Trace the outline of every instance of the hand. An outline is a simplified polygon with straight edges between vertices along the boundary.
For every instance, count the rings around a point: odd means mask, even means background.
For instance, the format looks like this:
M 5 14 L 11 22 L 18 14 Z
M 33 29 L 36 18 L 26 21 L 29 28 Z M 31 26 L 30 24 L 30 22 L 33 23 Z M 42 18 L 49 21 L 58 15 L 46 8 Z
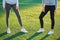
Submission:
M 18 10 L 18 7 L 16 5 L 16 10 Z
M 43 6 L 42 9 L 43 12 L 45 12 L 45 6 Z
M 56 13 L 56 9 L 55 8 L 54 13 Z

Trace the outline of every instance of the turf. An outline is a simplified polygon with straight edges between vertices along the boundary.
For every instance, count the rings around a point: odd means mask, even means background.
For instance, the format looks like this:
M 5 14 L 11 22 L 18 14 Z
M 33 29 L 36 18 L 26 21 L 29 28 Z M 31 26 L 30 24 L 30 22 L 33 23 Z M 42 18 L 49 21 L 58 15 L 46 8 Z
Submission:
M 48 14 L 44 17 L 44 29 L 45 29 L 45 32 L 44 33 L 36 33 L 36 32 L 40 28 L 40 24 L 39 24 L 39 16 L 42 10 L 42 6 L 41 6 L 41 3 L 35 4 L 32 3 L 32 4 L 20 4 L 19 8 L 20 6 L 19 12 L 21 17 L 23 24 L 27 31 L 28 30 L 28 33 L 22 33 L 22 32 L 20 32 L 21 27 L 20 26 L 19 24 L 16 16 L 15 14 L 11 8 L 10 17 L 9 17 L 9 24 L 10 24 L 10 28 L 11 28 L 11 33 L 9 34 L 6 33 L 6 29 L 8 28 L 6 27 L 6 19 L 5 19 L 6 17 L 5 16 L 6 16 L 6 14 L 5 11 L 2 9 L 2 6 L 0 5 L 0 40 L 60 40 L 60 6 L 59 6 L 60 2 L 58 3 L 58 9 L 57 9 L 57 12 L 55 13 L 55 29 L 54 30 L 55 33 L 53 35 L 47 35 L 48 32 L 48 33 L 51 27 L 50 14 L 49 14 L 49 11 Z M 25 0 L 21 1 L 21 3 Z M 27 1 L 26 1 L 27 2 Z M 30 2 L 30 1 L 29 1 Z M 34 1 L 33 1 L 34 2 Z M 33 4 L 33 5 L 32 4 Z

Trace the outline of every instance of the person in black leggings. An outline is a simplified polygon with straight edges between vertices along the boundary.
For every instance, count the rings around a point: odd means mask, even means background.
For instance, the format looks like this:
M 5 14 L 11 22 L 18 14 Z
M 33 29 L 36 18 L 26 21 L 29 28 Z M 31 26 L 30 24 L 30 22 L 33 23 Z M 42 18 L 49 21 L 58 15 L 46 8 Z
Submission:
M 54 21 L 54 16 L 55 6 L 54 5 L 52 6 L 46 5 L 45 8 L 45 12 L 42 11 L 39 17 L 41 25 L 41 28 L 43 28 L 43 17 L 48 13 L 46 12 L 50 11 L 50 15 L 51 21 L 51 29 L 54 29 L 55 19 Z
M 41 28 L 36 32 L 44 32 L 44 26 L 43 19 L 45 15 L 46 15 L 48 11 L 50 11 L 50 15 L 51 23 L 51 30 L 47 33 L 49 34 L 53 34 L 53 31 L 55 23 L 54 14 L 56 10 L 57 0 L 52 2 L 52 0 L 48 1 L 50 0 L 42 0 L 43 8 L 43 10 L 40 15 L 39 18 L 41 26 Z M 55 2 L 56 2 L 56 3 L 55 4 Z

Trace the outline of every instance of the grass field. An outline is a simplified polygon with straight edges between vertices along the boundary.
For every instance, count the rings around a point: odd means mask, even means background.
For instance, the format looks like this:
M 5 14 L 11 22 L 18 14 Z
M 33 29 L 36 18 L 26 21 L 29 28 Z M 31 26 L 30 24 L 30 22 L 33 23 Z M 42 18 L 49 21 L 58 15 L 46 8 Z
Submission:
M 44 29 L 45 29 L 44 33 L 36 33 L 37 29 L 38 31 L 40 27 L 39 20 L 39 16 L 42 10 L 42 7 L 40 3 L 39 4 L 20 4 L 20 9 L 19 10 L 22 20 L 23 24 L 26 29 L 27 31 L 28 29 L 28 33 L 21 33 L 20 30 L 21 29 L 18 22 L 17 18 L 14 12 L 13 11 L 12 9 L 10 13 L 10 17 L 9 20 L 10 18 L 10 23 L 11 33 L 9 34 L 6 33 L 6 28 L 7 30 L 6 23 L 6 18 L 5 20 L 6 16 L 5 18 L 6 14 L 4 10 L 3 12 L 2 6 L 0 4 L 0 40 L 60 40 L 60 5 L 59 7 L 60 1 L 58 4 L 58 8 L 56 13 L 55 14 L 55 27 L 54 32 L 56 32 L 52 35 L 47 35 L 47 34 L 49 31 L 51 27 L 50 24 L 51 26 L 50 16 L 48 11 L 48 13 L 44 18 Z M 24 2 L 25 3 L 25 1 L 23 0 Z M 20 2 L 22 3 L 22 1 Z M 30 2 L 30 1 L 29 0 L 29 2 Z

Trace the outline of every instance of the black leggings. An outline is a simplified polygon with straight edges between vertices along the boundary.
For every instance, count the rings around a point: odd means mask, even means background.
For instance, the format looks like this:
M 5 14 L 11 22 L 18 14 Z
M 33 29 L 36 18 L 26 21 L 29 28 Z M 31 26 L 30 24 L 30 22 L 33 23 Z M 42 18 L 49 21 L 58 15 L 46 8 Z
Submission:
M 51 21 L 51 29 L 54 29 L 55 20 L 54 19 L 54 15 L 55 5 L 46 5 L 45 8 L 45 12 L 42 11 L 39 17 L 41 26 L 42 29 L 44 25 L 43 21 L 43 17 L 48 13 L 46 12 L 50 11 L 50 15 Z
M 12 7 L 14 11 L 15 12 L 18 19 L 20 25 L 22 26 L 22 23 L 19 12 L 18 11 L 17 9 L 16 11 L 16 4 L 11 5 L 7 3 L 6 3 L 5 9 L 6 7 L 6 23 L 8 28 L 8 21 L 10 10 Z

